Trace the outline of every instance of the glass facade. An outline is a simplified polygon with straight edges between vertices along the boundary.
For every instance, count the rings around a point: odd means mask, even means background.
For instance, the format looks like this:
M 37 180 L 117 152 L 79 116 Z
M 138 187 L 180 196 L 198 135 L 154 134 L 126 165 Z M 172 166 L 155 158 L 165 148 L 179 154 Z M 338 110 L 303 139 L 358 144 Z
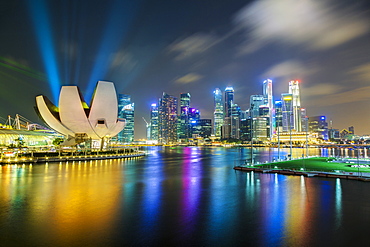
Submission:
M 217 87 L 213 93 L 214 95 L 214 120 L 213 133 L 216 137 L 221 138 L 221 129 L 224 121 L 223 104 L 222 97 L 222 93 L 220 89 L 218 88 Z
M 158 118 L 159 116 L 158 111 L 158 107 L 156 103 L 152 103 L 154 104 L 151 104 L 150 113 L 150 127 L 151 125 L 150 132 L 150 140 L 158 141 L 158 130 L 159 122 Z
M 158 142 L 162 144 L 173 144 L 177 142 L 177 98 L 168 94 L 164 92 L 162 96 L 159 101 L 159 107 L 158 111 L 159 117 L 159 123 Z
M 118 97 L 118 117 L 121 118 L 125 119 L 126 122 L 125 127 L 117 136 L 118 141 L 124 143 L 130 143 L 134 141 L 134 103 L 131 102 L 131 98 L 130 95 L 123 94 L 119 94 Z

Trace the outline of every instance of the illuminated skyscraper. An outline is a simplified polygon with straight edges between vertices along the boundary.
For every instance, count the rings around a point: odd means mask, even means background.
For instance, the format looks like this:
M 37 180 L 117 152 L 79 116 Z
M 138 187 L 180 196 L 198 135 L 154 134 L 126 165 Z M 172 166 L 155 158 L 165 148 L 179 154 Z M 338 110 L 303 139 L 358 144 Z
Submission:
M 326 117 L 324 116 L 315 116 L 313 117 L 309 117 L 308 125 L 309 127 L 309 131 L 313 133 L 317 133 L 319 138 L 324 140 L 328 140 L 328 124 L 326 121 Z
M 283 132 L 288 132 L 292 129 L 294 128 L 293 121 L 293 98 L 292 94 L 284 93 L 282 95 L 282 122 Z
M 191 137 L 190 134 L 189 116 L 190 100 L 191 97 L 189 93 L 183 93 L 181 94 L 180 95 L 180 102 L 179 131 L 179 139 L 184 140 L 186 140 Z
M 234 91 L 233 87 L 226 87 L 224 94 L 224 121 L 222 129 L 222 138 L 225 139 L 231 138 L 232 121 L 231 117 L 232 111 L 232 107 L 234 100 Z
M 154 104 L 151 104 L 150 122 L 150 127 L 151 125 L 150 132 L 150 140 L 154 140 L 158 141 L 158 107 L 156 103 L 152 103 Z
M 268 108 L 268 119 L 269 117 L 268 125 L 270 126 L 269 131 L 269 137 L 272 137 L 272 135 L 275 130 L 274 113 L 275 113 L 274 108 L 273 102 L 272 85 L 272 80 L 268 79 L 263 82 L 263 91 L 264 103 Z
M 216 137 L 220 138 L 221 136 L 221 128 L 223 124 L 224 120 L 223 107 L 222 97 L 222 93 L 220 89 L 218 88 L 217 87 L 213 93 L 214 95 L 214 121 L 213 132 Z
M 260 106 L 264 105 L 264 96 L 262 95 L 251 95 L 250 98 L 250 108 L 249 112 L 251 117 L 258 117 L 259 115 L 259 110 Z
M 226 87 L 225 91 L 224 108 L 225 114 L 224 112 L 225 117 L 230 117 L 231 115 L 231 110 L 234 100 L 234 91 L 233 87 Z
M 124 129 L 117 135 L 118 141 L 125 143 L 129 143 L 133 142 L 134 138 L 134 105 L 131 101 L 130 95 L 123 94 L 119 94 L 118 97 L 118 117 L 121 118 L 125 119 L 126 123 L 126 125 Z
M 275 100 L 275 123 L 276 133 L 280 133 L 283 132 L 283 121 L 282 106 L 282 102 L 281 100 L 277 100 L 276 102 Z
M 158 138 L 159 143 L 166 144 L 171 144 L 177 142 L 177 98 L 168 94 L 164 92 L 162 97 L 159 101 L 159 131 L 158 135 L 159 139 Z
M 199 124 L 200 116 L 200 111 L 197 109 L 193 108 L 189 108 L 188 117 L 190 126 L 189 131 L 189 138 L 196 138 L 199 136 L 201 129 L 200 122 Z
M 293 129 L 294 129 L 298 132 L 302 131 L 302 127 L 301 110 L 300 96 L 299 87 L 299 81 L 290 81 L 289 84 L 289 94 L 293 95 L 292 96 L 293 119 L 293 125 L 292 123 Z
M 240 137 L 240 119 L 241 111 L 240 107 L 236 104 L 233 104 L 231 109 L 231 113 L 230 120 L 231 121 L 230 126 L 230 138 L 237 139 L 241 138 Z

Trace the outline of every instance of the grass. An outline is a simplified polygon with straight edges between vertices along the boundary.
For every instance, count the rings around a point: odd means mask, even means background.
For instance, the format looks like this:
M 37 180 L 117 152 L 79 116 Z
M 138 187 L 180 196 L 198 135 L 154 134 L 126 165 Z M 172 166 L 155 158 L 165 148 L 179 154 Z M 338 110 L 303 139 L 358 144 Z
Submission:
M 319 171 L 332 172 L 336 170 L 347 172 L 365 172 L 370 173 L 370 168 L 362 168 L 358 169 L 357 167 L 350 167 L 347 165 L 356 165 L 356 163 L 351 164 L 347 163 L 339 163 L 335 162 L 333 158 L 320 157 L 316 158 L 311 158 L 295 160 L 285 161 L 255 165 L 253 166 L 255 167 L 270 168 L 287 169 L 301 170 L 302 167 L 304 170 L 313 171 Z

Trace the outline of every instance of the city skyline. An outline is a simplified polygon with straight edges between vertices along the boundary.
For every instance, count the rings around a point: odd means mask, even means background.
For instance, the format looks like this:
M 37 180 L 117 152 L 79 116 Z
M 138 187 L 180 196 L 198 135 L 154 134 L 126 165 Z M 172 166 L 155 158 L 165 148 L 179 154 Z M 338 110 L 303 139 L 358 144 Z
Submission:
M 30 2 L 20 0 L 2 3 L 0 24 L 2 39 L 0 51 L 1 118 L 18 113 L 33 121 L 41 123 L 33 109 L 35 96 L 43 94 L 52 99 L 62 85 L 78 85 L 88 103 L 92 88 L 98 80 L 114 81 L 118 94 L 127 94 L 135 104 L 135 139 L 145 138 L 145 123 L 142 118 L 149 118 L 151 104 L 158 101 L 164 91 L 179 98 L 180 93 L 191 93 L 192 105 L 201 111 L 202 118 L 213 118 L 213 91 L 217 88 L 224 90 L 228 85 L 235 89 L 235 102 L 243 109 L 247 109 L 250 95 L 260 94 L 264 79 L 270 78 L 273 83 L 273 95 L 276 100 L 283 93 L 287 93 L 286 84 L 292 80 L 300 80 L 301 103 L 307 110 L 307 116 L 327 116 L 328 121 L 332 120 L 334 128 L 342 129 L 354 126 L 358 134 L 370 134 L 370 37 L 369 2 L 365 0 L 353 2 L 345 0 L 335 1 L 302 1 L 284 0 L 277 2 L 271 0 L 249 1 L 236 0 L 230 1 L 164 1 L 159 4 L 155 1 L 137 1 L 129 3 L 124 1 L 46 1 L 39 0 Z

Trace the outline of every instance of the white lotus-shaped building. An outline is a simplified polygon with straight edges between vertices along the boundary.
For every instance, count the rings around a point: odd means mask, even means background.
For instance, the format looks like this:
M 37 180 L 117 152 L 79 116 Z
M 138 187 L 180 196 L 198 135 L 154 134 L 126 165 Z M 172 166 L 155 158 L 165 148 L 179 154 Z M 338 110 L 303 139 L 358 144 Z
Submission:
M 113 82 L 99 81 L 96 86 L 94 94 L 92 98 L 90 108 L 84 101 L 77 86 L 63 86 L 60 92 L 59 101 L 59 107 L 54 106 L 47 97 L 42 95 L 36 97 L 36 105 L 38 113 L 47 125 L 56 131 L 68 137 L 67 139 L 77 143 L 87 139 L 94 140 L 104 140 L 104 138 L 110 138 L 118 134 L 124 128 L 125 124 L 124 119 L 117 118 L 118 114 L 117 96 Z

